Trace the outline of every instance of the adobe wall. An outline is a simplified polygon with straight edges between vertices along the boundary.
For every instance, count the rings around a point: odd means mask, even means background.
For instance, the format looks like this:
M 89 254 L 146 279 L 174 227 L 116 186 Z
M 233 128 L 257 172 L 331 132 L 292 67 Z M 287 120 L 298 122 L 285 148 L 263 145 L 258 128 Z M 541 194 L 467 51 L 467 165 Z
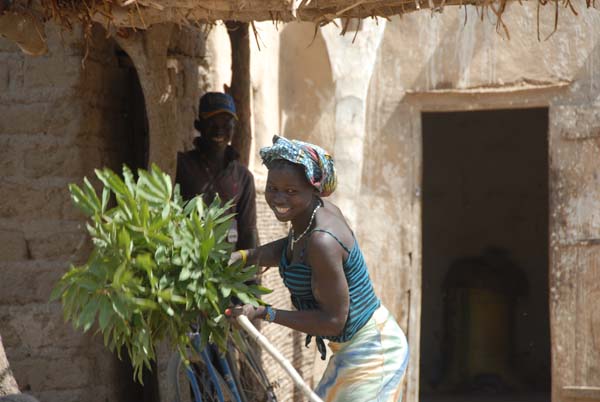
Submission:
M 50 53 L 40 58 L 25 57 L 14 45 L 0 39 L 3 89 L 0 94 L 0 131 L 3 175 L 0 187 L 4 195 L 0 210 L 0 225 L 2 238 L 0 296 L 0 326 L 7 354 L 20 388 L 44 400 L 64 401 L 93 400 L 99 395 L 104 399 L 118 399 L 115 373 L 116 361 L 103 348 L 100 341 L 80 334 L 63 322 L 60 304 L 48 302 L 50 290 L 71 262 L 81 260 L 89 249 L 82 233 L 81 216 L 71 205 L 66 185 L 92 173 L 92 169 L 116 157 L 110 138 L 102 138 L 96 127 L 104 107 L 117 109 L 123 105 L 108 106 L 102 100 L 102 85 L 81 85 L 100 63 L 91 57 L 85 74 L 80 68 L 84 52 L 80 32 L 62 33 L 65 42 L 60 41 L 61 31 L 51 24 L 47 29 Z M 111 119 L 102 121 L 108 131 L 118 132 Z M 98 99 L 82 98 L 84 90 L 90 95 L 99 95 Z
M 60 303 L 48 301 L 51 289 L 70 264 L 81 263 L 89 251 L 82 215 L 74 207 L 69 198 L 67 183 L 81 183 L 83 176 L 93 177 L 93 168 L 105 166 L 120 170 L 121 164 L 131 158 L 131 103 L 139 100 L 131 97 L 132 69 L 124 57 L 117 56 L 115 41 L 106 38 L 103 29 L 95 28 L 84 69 L 82 63 L 86 51 L 81 30 L 63 31 L 49 22 L 46 26 L 49 53 L 40 57 L 25 56 L 14 44 L 0 38 L 0 191 L 3 195 L 0 204 L 0 317 L 0 332 L 12 369 L 21 388 L 45 402 L 131 400 L 130 376 L 114 356 L 105 349 L 100 338 L 81 333 L 63 322 Z M 178 61 L 178 70 L 170 72 L 180 124 L 173 134 L 179 149 L 190 143 L 192 132 L 191 128 L 200 88 L 199 66 L 203 65 L 203 38 L 198 30 L 175 30 L 168 55 Z
M 483 22 L 477 8 L 446 7 L 441 14 L 426 10 L 385 21 L 364 20 L 353 43 L 354 31 L 340 38 L 338 29 L 331 24 L 315 32 L 313 24 L 290 23 L 279 27 L 278 35 L 270 24 L 257 24 L 263 49 L 279 48 L 278 62 L 270 55 L 270 65 L 278 63 L 278 105 L 264 105 L 264 120 L 286 136 L 312 141 L 333 151 L 338 163 L 341 184 L 334 198 L 348 212 L 366 257 L 378 292 L 409 334 L 411 354 L 408 401 L 417 401 L 418 389 L 419 330 L 421 297 L 420 259 L 421 251 L 421 113 L 427 111 L 459 111 L 514 108 L 549 107 L 549 136 L 560 136 L 560 132 L 597 127 L 598 81 L 600 22 L 599 10 L 585 8 L 585 1 L 573 2 L 580 15 L 576 16 L 561 8 L 557 32 L 547 38 L 554 28 L 554 8 L 542 6 L 538 36 L 535 4 L 508 3 L 503 19 L 510 33 L 509 41 L 501 28 L 497 31 L 493 14 L 487 9 Z M 259 89 L 264 91 L 274 76 L 258 72 L 252 78 L 264 83 Z M 270 143 L 270 134 L 256 133 L 255 150 Z M 588 196 L 580 202 L 597 207 Z M 367 75 L 353 78 L 358 70 Z M 256 163 L 254 171 L 265 171 Z M 265 55 L 255 51 L 253 57 Z M 255 117 L 260 113 L 255 104 Z
M 409 253 L 420 252 L 420 234 L 415 236 L 418 243 L 411 248 L 404 247 L 404 238 L 420 220 L 404 222 L 411 205 L 418 205 L 422 196 L 420 185 L 422 119 L 421 112 L 544 107 L 549 107 L 549 141 L 569 129 L 561 128 L 566 115 L 569 127 L 589 128 L 598 126 L 596 109 L 599 92 L 597 66 L 599 61 L 600 13 L 578 1 L 579 17 L 561 9 L 558 31 L 548 39 L 544 40 L 554 27 L 553 10 L 542 8 L 540 23 L 541 42 L 537 40 L 536 8 L 532 3 L 510 4 L 503 18 L 510 32 L 510 40 L 503 39 L 489 18 L 480 21 L 474 8 L 468 8 L 466 23 L 464 9 L 447 7 L 442 14 L 414 13 L 388 23 L 380 48 L 369 92 L 364 158 L 363 191 L 360 201 L 363 225 L 359 231 L 368 256 L 377 256 L 382 266 L 402 271 L 409 266 Z M 394 287 L 380 285 L 390 283 L 390 272 L 376 270 L 373 276 L 385 298 L 394 301 L 402 316 L 416 314 L 424 320 L 419 311 L 421 302 L 414 292 L 406 298 L 394 293 Z M 424 348 L 427 368 L 435 365 L 432 352 L 438 345 L 440 334 L 428 332 L 412 340 L 412 375 L 416 378 L 419 347 Z M 558 384 L 563 383 L 565 370 L 557 369 L 557 362 L 563 362 L 556 352 L 568 341 L 553 337 L 554 401 L 561 400 Z M 529 311 L 544 311 L 545 297 L 534 293 L 527 302 Z M 413 275 L 399 281 L 417 281 L 412 289 L 438 289 L 438 283 L 421 283 L 415 270 Z M 531 267 L 532 263 L 524 252 L 515 257 L 520 266 Z M 598 204 L 586 204 L 586 212 L 594 217 Z M 550 215 L 551 232 L 563 224 Z M 442 308 L 441 291 L 436 299 L 427 301 Z M 409 400 L 415 400 L 418 391 L 414 386 L 409 393 Z M 520 319 L 521 331 L 528 326 L 527 320 Z M 394 225 L 380 225 L 392 216 Z M 551 276 L 555 266 L 550 257 L 549 271 Z M 407 288 L 397 281 L 397 288 Z M 402 168 L 413 165 L 413 171 Z M 550 292 L 560 292 L 551 286 Z

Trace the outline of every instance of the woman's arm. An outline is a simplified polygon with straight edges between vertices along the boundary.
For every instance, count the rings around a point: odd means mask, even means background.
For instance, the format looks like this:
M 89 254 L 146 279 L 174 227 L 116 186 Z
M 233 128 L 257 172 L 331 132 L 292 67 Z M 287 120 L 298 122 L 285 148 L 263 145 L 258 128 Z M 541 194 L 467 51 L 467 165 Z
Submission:
M 348 285 L 344 273 L 342 261 L 345 255 L 345 251 L 340 246 L 331 236 L 321 233 L 314 233 L 309 240 L 309 249 L 308 262 L 312 269 L 312 289 L 320 308 L 316 310 L 302 311 L 290 311 L 275 309 L 275 317 L 274 322 L 305 333 L 324 336 L 336 336 L 341 334 L 345 325 L 349 309 L 349 296 Z M 245 314 L 251 320 L 255 318 L 265 318 L 266 312 L 265 307 L 245 306 L 230 309 L 230 315 L 234 316 Z
M 246 253 L 246 265 L 256 265 L 264 267 L 269 267 L 278 266 L 286 243 L 286 238 L 281 238 L 281 239 L 274 241 L 253 249 L 247 250 L 239 250 L 233 252 L 229 261 L 230 265 L 244 258 L 242 253 Z

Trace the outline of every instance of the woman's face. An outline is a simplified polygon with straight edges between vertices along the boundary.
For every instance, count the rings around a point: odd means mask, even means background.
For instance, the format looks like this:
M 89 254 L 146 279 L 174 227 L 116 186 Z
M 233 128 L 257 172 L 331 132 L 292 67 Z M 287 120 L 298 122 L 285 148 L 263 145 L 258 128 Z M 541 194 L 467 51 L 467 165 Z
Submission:
M 313 207 L 313 197 L 315 193 L 314 187 L 308 182 L 301 167 L 287 164 L 284 164 L 270 169 L 268 174 L 265 192 L 265 198 L 267 203 L 273 211 L 277 219 L 282 222 L 290 221 L 303 216 L 307 210 Z

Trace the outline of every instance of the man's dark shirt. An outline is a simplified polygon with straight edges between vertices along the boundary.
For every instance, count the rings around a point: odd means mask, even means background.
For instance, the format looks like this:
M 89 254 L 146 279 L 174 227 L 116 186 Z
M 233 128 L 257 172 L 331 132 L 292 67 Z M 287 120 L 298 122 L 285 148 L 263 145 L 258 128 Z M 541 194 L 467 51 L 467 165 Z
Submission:
M 254 181 L 252 173 L 238 161 L 239 155 L 232 147 L 228 146 L 225 152 L 227 166 L 215 175 L 207 162 L 206 152 L 202 145 L 202 140 L 198 137 L 194 143 L 196 148 L 190 151 L 178 153 L 176 180 L 180 185 L 184 200 L 188 200 L 201 193 L 206 204 L 210 204 L 217 193 L 223 202 L 233 199 L 235 203 L 232 212 L 236 214 L 238 237 L 236 244 L 236 249 L 248 249 L 256 247 L 258 242 L 256 223 L 256 197 Z

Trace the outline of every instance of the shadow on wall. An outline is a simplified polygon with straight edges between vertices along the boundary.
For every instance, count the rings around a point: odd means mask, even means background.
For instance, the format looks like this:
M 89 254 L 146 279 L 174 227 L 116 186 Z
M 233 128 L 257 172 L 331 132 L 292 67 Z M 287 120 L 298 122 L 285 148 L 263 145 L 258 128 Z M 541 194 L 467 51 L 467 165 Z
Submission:
M 333 149 L 335 134 L 335 86 L 333 80 L 329 58 L 324 40 L 320 31 L 315 32 L 313 24 L 305 23 L 292 23 L 286 25 L 280 36 L 280 52 L 279 97 L 281 104 L 281 133 L 287 137 L 315 143 L 327 149 Z
M 444 384 L 437 388 L 461 392 L 481 394 L 501 394 L 525 387 L 517 373 L 519 368 L 516 344 L 516 325 L 517 308 L 521 298 L 529 293 L 529 282 L 524 272 L 509 255 L 509 251 L 503 248 L 488 247 L 480 256 L 459 258 L 450 265 L 441 289 L 444 296 L 444 333 L 443 348 L 446 366 Z

